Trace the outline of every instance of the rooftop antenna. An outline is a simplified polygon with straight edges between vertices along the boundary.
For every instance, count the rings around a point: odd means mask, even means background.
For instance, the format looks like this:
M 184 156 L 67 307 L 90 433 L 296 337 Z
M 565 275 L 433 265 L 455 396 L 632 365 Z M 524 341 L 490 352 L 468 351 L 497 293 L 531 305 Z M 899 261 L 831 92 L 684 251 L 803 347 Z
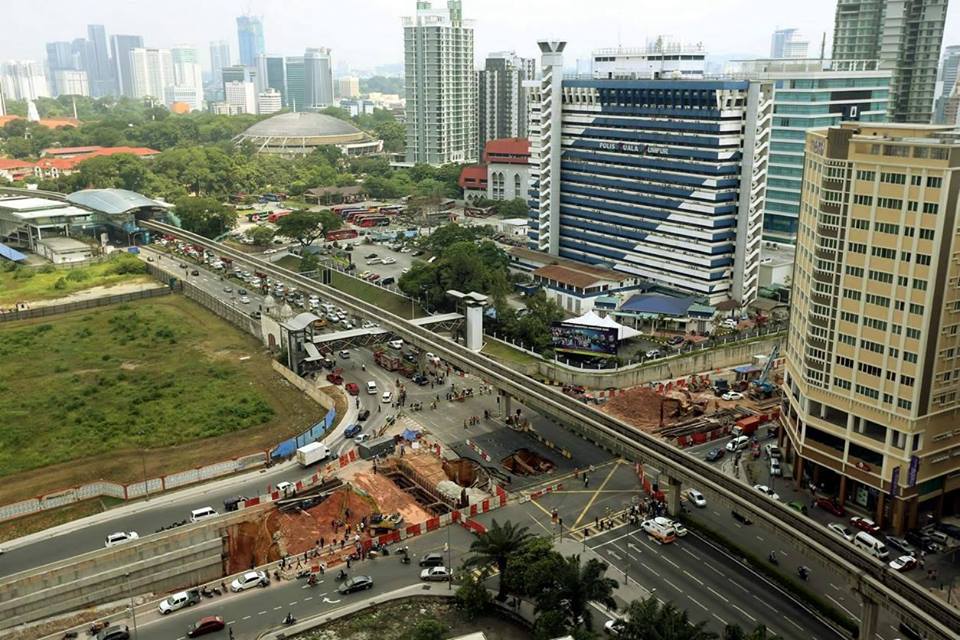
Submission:
M 821 63 L 824 61 L 825 57 L 826 32 L 822 32 L 822 37 L 820 51 L 820 59 Z

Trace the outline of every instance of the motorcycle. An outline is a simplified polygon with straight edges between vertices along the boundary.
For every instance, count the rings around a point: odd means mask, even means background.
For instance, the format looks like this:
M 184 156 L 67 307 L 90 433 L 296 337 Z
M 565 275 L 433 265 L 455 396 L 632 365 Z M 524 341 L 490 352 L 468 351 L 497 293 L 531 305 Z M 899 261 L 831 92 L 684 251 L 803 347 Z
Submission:
M 316 574 L 310 573 L 312 574 L 308 577 L 307 582 L 308 586 L 315 586 L 318 582 L 318 580 Z
M 104 629 L 106 629 L 109 625 L 109 620 L 104 620 L 104 621 L 92 623 L 88 630 L 88 635 L 94 636 Z
M 72 640 L 77 638 L 79 634 L 75 631 L 68 631 L 63 635 L 62 640 Z
M 202 597 L 209 598 L 213 598 L 215 594 L 213 590 L 205 586 L 200 589 L 200 593 Z
M 284 625 L 288 625 L 288 626 L 293 624 L 296 622 L 296 618 L 291 614 L 293 613 L 288 613 L 284 618 L 282 622 Z
M 802 566 L 798 568 L 798 575 L 802 580 L 806 581 L 809 575 L 810 571 L 806 566 Z
M 778 565 L 778 559 L 776 555 L 776 552 L 771 551 L 769 555 L 768 556 L 768 560 L 771 564 L 776 565 Z
M 345 571 L 341 570 L 340 570 L 336 576 L 336 580 L 339 582 L 345 581 L 347 579 L 348 575 Z
M 411 563 L 411 559 L 410 559 L 409 555 L 405 554 L 401 557 L 401 563 L 405 565 L 407 565 Z

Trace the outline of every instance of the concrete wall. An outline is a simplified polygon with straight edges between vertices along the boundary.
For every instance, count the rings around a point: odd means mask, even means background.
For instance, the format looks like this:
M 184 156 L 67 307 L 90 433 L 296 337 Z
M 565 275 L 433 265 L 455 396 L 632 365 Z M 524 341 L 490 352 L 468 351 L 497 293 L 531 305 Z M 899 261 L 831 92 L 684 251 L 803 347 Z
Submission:
M 5 578 L 0 586 L 0 627 L 5 628 L 79 609 L 128 597 L 132 594 L 153 593 L 162 594 L 192 585 L 221 578 L 224 574 L 224 558 L 227 530 L 230 525 L 255 519 L 265 507 L 251 508 L 207 522 L 202 522 L 147 536 L 140 540 L 115 547 L 91 552 L 45 566 L 40 570 L 25 571 Z
M 274 370 L 316 402 L 328 410 L 334 407 L 335 403 L 334 399 L 330 396 L 317 388 L 309 381 L 299 376 L 279 362 L 272 360 L 272 365 Z

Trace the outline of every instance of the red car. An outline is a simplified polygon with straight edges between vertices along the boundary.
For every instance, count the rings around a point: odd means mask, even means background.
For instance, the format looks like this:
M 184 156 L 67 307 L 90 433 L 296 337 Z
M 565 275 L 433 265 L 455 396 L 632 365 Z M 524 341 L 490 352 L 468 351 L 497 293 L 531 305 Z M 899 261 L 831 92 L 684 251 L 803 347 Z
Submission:
M 871 520 L 857 516 L 850 519 L 851 526 L 871 534 L 878 534 L 880 531 L 880 527 Z
M 187 636 L 192 638 L 222 630 L 226 627 L 223 618 L 218 616 L 208 616 L 202 618 L 187 629 Z
M 350 395 L 357 396 L 359 395 L 359 386 L 355 383 L 352 382 L 345 385 L 346 390 Z
M 845 516 L 845 508 L 836 502 L 833 498 L 822 497 L 816 499 L 816 506 L 821 508 L 836 516 Z
M 337 385 L 343 384 L 343 378 L 341 374 L 335 373 L 331 373 L 326 375 L 326 380 L 332 384 Z

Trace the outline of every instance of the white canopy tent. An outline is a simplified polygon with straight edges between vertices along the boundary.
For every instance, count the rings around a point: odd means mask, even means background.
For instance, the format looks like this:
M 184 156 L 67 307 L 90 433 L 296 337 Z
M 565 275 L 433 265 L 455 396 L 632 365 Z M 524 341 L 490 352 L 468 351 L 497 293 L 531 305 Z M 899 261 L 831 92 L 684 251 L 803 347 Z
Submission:
M 569 324 L 609 328 L 614 328 L 618 330 L 618 341 L 622 341 L 637 336 L 640 332 L 632 328 L 622 325 L 618 323 L 610 317 L 601 317 L 592 310 L 579 317 L 574 319 L 564 320 L 564 324 Z

